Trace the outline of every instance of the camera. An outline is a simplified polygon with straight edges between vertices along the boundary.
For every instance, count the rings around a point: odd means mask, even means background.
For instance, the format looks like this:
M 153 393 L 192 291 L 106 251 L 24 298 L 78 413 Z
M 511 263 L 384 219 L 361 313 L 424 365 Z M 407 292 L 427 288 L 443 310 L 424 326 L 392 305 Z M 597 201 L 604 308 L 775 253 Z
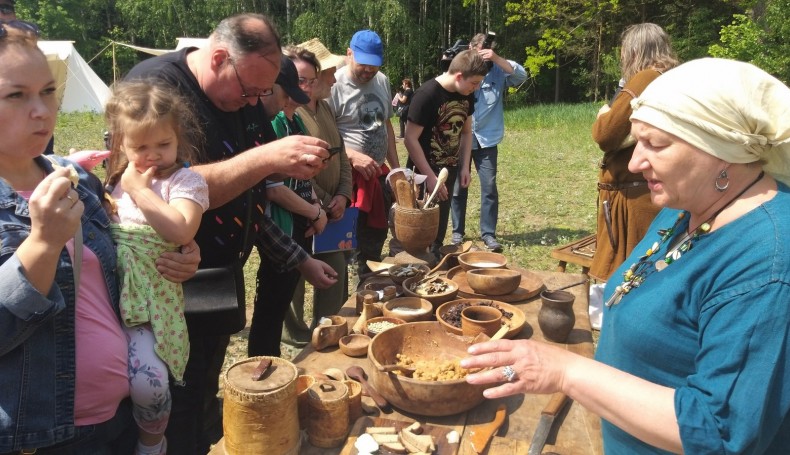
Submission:
M 491 31 L 487 32 L 486 37 L 482 45 L 483 50 L 484 49 L 491 49 L 496 39 L 496 33 Z
M 439 65 L 441 72 L 445 72 L 448 71 L 450 63 L 454 57 L 458 55 L 462 51 L 469 49 L 469 43 L 459 38 L 454 44 L 454 45 L 444 51 L 440 60 Z

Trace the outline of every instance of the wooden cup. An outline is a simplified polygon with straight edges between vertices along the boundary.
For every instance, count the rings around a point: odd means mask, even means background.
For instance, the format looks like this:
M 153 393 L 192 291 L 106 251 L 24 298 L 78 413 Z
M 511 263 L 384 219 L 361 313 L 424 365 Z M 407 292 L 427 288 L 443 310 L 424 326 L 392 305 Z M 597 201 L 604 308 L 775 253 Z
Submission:
M 501 326 L 502 312 L 498 309 L 493 307 L 480 305 L 465 307 L 461 314 L 461 324 L 462 332 L 464 336 L 474 337 L 480 333 L 484 333 L 490 337 L 498 331 Z

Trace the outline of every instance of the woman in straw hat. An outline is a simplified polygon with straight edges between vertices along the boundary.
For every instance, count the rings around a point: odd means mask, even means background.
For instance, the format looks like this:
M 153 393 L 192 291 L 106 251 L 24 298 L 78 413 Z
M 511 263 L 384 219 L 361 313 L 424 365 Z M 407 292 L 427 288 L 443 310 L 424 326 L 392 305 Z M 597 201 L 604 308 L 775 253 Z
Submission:
M 633 103 L 632 133 L 638 142 L 628 168 L 645 176 L 653 203 L 662 208 L 644 239 L 606 285 L 603 326 L 595 360 L 584 358 L 559 348 L 531 340 L 502 340 L 473 346 L 469 350 L 473 357 L 461 361 L 464 368 L 491 366 L 495 369 L 467 376 L 470 383 L 501 383 L 484 394 L 490 398 L 520 393 L 550 393 L 561 391 L 602 417 L 606 454 L 682 453 L 790 454 L 790 193 L 790 88 L 751 64 L 721 59 L 700 59 L 681 65 L 656 79 Z
M 352 183 L 351 178 L 351 167 L 344 149 L 342 140 L 336 126 L 333 113 L 325 100 L 329 95 L 332 86 L 335 82 L 334 73 L 345 61 L 344 57 L 332 54 L 318 39 L 313 39 L 295 47 L 287 47 L 284 52 L 293 60 L 298 72 L 300 87 L 311 99 L 307 104 L 297 108 L 296 113 L 300 116 L 309 135 L 323 139 L 333 148 L 340 148 L 339 152 L 326 162 L 327 166 L 311 181 L 316 195 L 329 215 L 330 222 L 342 218 L 351 198 Z M 286 316 L 282 339 L 285 343 L 299 347 L 306 345 L 310 341 L 312 330 L 318 323 L 321 317 L 336 314 L 347 298 L 347 271 L 345 255 L 343 251 L 316 254 L 315 256 L 330 265 L 337 273 L 338 279 L 336 284 L 327 289 L 314 289 L 313 298 L 313 317 L 311 327 L 306 324 L 304 314 L 304 280 L 300 282 L 293 297 L 290 310 Z

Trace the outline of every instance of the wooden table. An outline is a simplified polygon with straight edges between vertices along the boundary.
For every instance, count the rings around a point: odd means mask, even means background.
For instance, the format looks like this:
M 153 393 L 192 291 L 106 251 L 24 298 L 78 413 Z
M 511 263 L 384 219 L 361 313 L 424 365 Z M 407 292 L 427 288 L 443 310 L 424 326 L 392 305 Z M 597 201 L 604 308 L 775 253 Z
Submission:
M 491 421 L 498 403 L 505 403 L 509 412 L 505 423 L 491 442 L 486 452 L 491 455 L 506 455 L 526 453 L 539 420 L 541 411 L 549 399 L 549 395 L 534 395 L 526 394 L 495 400 L 487 400 L 471 410 L 454 416 L 438 417 L 426 417 L 400 412 L 394 408 L 392 413 L 380 415 L 389 419 L 415 421 L 455 429 L 462 435 L 458 455 L 474 454 L 469 441 L 470 434 L 476 426 Z M 603 454 L 599 418 L 572 401 L 557 418 L 543 452 L 552 452 L 563 455 L 599 455 Z M 330 368 L 345 370 L 349 366 L 357 364 L 368 370 L 372 368 L 367 358 L 353 358 L 345 356 L 337 347 L 328 348 L 318 352 L 308 347 L 293 360 L 302 373 L 315 374 Z M 567 289 L 577 297 L 574 304 L 576 324 L 564 346 L 586 356 L 593 357 L 592 338 L 588 314 L 588 298 L 583 285 Z M 528 338 L 544 340 L 536 321 L 540 303 L 539 296 L 525 301 L 513 303 L 525 312 L 527 323 L 522 331 L 516 338 Z M 547 288 L 551 289 L 580 281 L 584 277 L 579 274 L 551 272 L 533 272 L 540 276 Z M 341 454 L 341 448 L 333 449 L 315 448 L 303 437 L 300 453 L 308 455 Z M 356 318 L 354 295 L 341 310 L 340 315 L 348 318 L 350 328 Z M 376 408 L 368 397 L 363 397 L 364 403 L 371 408 Z M 210 454 L 222 454 L 220 442 Z

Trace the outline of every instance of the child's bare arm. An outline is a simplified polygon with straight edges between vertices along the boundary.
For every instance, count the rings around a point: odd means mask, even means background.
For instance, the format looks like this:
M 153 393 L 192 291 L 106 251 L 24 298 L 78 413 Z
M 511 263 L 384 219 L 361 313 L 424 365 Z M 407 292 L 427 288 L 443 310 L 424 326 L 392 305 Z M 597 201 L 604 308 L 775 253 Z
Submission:
M 161 236 L 166 240 L 180 245 L 184 245 L 193 239 L 198 229 L 203 211 L 202 207 L 197 203 L 189 199 L 174 199 L 168 204 L 150 189 L 141 189 L 130 194 L 138 207 L 143 213 L 149 225 Z

